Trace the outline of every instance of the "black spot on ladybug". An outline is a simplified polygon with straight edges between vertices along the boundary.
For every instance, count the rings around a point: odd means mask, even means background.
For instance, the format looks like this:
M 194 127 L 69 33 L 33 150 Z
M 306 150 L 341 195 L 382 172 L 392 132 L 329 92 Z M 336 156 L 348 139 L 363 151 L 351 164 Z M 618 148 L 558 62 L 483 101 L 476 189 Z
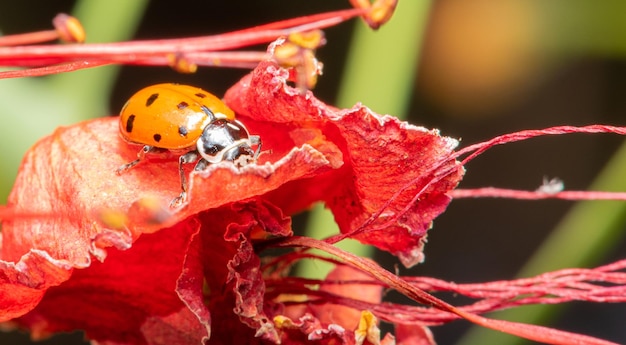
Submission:
M 188 133 L 188 129 L 184 126 L 179 126 L 178 131 L 181 136 L 186 137 L 187 137 Z
M 153 137 L 156 142 L 160 142 L 160 141 L 162 137 L 160 134 L 154 134 Z
M 179 109 L 184 109 L 189 106 L 189 104 L 183 101 L 181 102 L 177 105 L 178 110 Z
M 201 92 L 197 93 L 194 95 L 200 98 L 205 98 L 207 95 L 203 93 L 199 93 Z
M 159 97 L 159 93 L 154 93 L 147 98 L 146 103 L 146 107 L 148 107 L 152 105 L 156 100 Z
M 135 121 L 136 115 L 132 114 L 128 117 L 128 118 L 126 122 L 126 132 L 131 133 L 133 129 L 134 119 Z

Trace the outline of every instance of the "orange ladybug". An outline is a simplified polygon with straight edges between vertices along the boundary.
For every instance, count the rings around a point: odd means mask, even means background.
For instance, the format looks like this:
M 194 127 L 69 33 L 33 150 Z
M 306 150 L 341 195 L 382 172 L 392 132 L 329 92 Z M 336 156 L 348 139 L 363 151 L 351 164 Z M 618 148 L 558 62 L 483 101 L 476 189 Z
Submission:
M 179 154 L 179 169 L 182 193 L 170 203 L 175 206 L 185 201 L 187 190 L 186 179 L 182 165 L 198 161 L 195 167 L 196 171 L 205 169 L 208 164 L 231 160 L 238 168 L 255 162 L 260 152 L 262 143 L 259 135 L 250 135 L 247 129 L 240 121 L 236 120 L 234 112 L 213 94 L 196 87 L 169 83 L 149 86 L 135 93 L 121 109 L 119 127 L 122 138 L 129 143 L 144 145 L 137 155 L 137 159 L 126 164 L 117 169 L 118 173 L 128 170 L 144 160 L 146 154 L 170 151 Z

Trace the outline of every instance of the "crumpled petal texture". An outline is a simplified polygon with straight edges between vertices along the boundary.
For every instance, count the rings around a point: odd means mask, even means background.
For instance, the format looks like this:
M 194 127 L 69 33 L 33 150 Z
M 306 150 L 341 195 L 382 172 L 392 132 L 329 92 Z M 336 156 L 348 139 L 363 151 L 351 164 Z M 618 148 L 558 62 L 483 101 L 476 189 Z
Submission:
M 265 151 L 257 164 L 237 170 L 229 163 L 214 164 L 201 172 L 190 172 L 188 204 L 174 211 L 166 206 L 180 191 L 176 156 L 155 156 L 119 176 L 115 169 L 135 158 L 140 147 L 125 143 L 118 135 L 118 119 L 113 117 L 94 120 L 59 129 L 36 144 L 25 156 L 7 206 L 15 212 L 43 215 L 39 217 L 14 217 L 3 221 L 0 249 L 0 321 L 12 321 L 31 330 L 36 338 L 54 332 L 81 329 L 100 344 L 152 344 L 199 343 L 208 338 L 218 342 L 282 341 L 272 319 L 281 311 L 280 303 L 266 300 L 264 277 L 255 243 L 291 235 L 290 216 L 323 200 L 331 209 L 343 233 L 359 230 L 354 237 L 397 255 L 408 267 L 422 260 L 421 246 L 432 220 L 445 209 L 450 199 L 445 193 L 456 186 L 464 170 L 451 156 L 457 141 L 386 116 L 377 115 L 361 105 L 343 111 L 323 104 L 309 93 L 303 94 L 286 85 L 287 72 L 267 61 L 229 90 L 224 99 L 253 133 L 262 136 Z M 314 318 L 309 320 L 325 330 L 323 339 L 347 339 L 343 329 Z
M 414 126 L 390 116 L 381 116 L 358 104 L 351 109 L 336 109 L 314 98 L 310 91 L 304 94 L 286 85 L 287 73 L 268 62 L 261 65 L 227 92 L 224 100 L 237 113 L 261 122 L 267 145 L 276 154 L 291 147 L 307 143 L 323 152 L 333 152 L 327 156 L 331 162 L 341 159 L 342 165 L 335 163 L 334 170 L 309 180 L 297 180 L 274 191 L 272 201 L 290 213 L 309 207 L 314 202 L 323 200 L 332 211 L 342 232 L 347 233 L 362 227 L 356 238 L 398 256 L 407 267 L 423 261 L 422 248 L 424 239 L 433 219 L 445 210 L 450 200 L 446 192 L 456 187 L 464 171 L 458 162 L 449 157 L 458 143 L 453 139 L 439 136 L 438 131 Z M 416 193 L 420 193 L 419 202 L 411 202 Z M 433 184 L 434 179 L 444 171 L 445 175 Z M 369 218 L 381 211 L 373 221 Z

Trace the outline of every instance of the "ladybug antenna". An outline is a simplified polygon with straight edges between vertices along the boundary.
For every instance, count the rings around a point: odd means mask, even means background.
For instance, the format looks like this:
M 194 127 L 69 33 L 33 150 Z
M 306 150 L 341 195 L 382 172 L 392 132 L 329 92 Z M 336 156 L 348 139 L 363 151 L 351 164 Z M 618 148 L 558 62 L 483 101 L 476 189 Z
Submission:
M 213 112 L 207 106 L 203 105 L 200 107 L 203 112 L 208 116 L 209 120 L 208 122 L 210 123 L 216 120 L 217 118 Z

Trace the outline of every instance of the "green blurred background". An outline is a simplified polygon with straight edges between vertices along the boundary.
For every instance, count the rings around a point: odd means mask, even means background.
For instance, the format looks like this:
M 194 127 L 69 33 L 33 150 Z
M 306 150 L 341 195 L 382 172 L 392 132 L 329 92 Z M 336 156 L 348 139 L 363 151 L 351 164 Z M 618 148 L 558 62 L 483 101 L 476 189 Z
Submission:
M 400 0 L 397 15 L 390 24 L 374 34 L 355 21 L 326 30 L 328 44 L 317 53 L 326 66 L 315 92 L 318 97 L 332 104 L 350 106 L 359 100 L 376 111 L 404 117 L 415 124 L 438 128 L 445 135 L 461 138 L 464 146 L 501 134 L 529 128 L 600 123 L 626 124 L 626 1 L 558 0 L 466 0 Z M 467 200 L 453 201 L 446 213 L 437 219 L 428 239 L 425 264 L 400 273 L 430 276 L 457 282 L 478 282 L 509 278 L 565 267 L 599 265 L 625 256 L 623 203 L 613 202 L 573 203 L 562 201 Z M 184 75 L 159 67 L 108 67 L 50 77 L 0 80 L 0 154 L 0 199 L 4 203 L 24 152 L 39 138 L 52 132 L 56 127 L 95 117 L 115 115 L 130 94 L 143 86 L 160 82 L 191 83 L 221 95 L 247 71 L 203 68 L 196 74 Z M 72 12 L 84 22 L 90 42 L 190 36 L 219 33 L 291 17 L 347 7 L 347 1 L 325 0 L 296 2 L 285 0 L 263 1 L 84 1 L 80 2 L 60 0 L 52 2 L 27 0 L 0 3 L 0 33 L 7 34 L 47 29 L 56 12 Z M 607 135 L 570 135 L 528 141 L 495 148 L 469 164 L 461 187 L 497 186 L 533 190 L 540 185 L 543 177 L 561 177 L 569 190 L 586 188 L 626 191 L 626 154 L 619 150 L 623 138 Z M 572 303 L 562 308 L 521 308 L 521 312 L 493 315 L 513 320 L 526 320 L 626 343 L 625 306 Z M 470 328 L 468 322 L 460 321 L 432 329 L 439 344 L 514 344 L 523 343 L 510 336 Z M 318 208 L 310 215 L 296 218 L 299 229 L 331 229 L 328 216 Z M 27 334 L 0 332 L 0 344 L 30 344 Z M 82 344 L 81 333 L 54 337 L 41 344 Z M 392 270 L 398 261 L 388 255 L 375 252 L 376 258 Z M 440 296 L 455 304 L 466 302 L 456 296 Z M 322 266 L 315 264 L 305 270 L 309 274 Z M 404 301 L 392 293 L 388 299 Z

